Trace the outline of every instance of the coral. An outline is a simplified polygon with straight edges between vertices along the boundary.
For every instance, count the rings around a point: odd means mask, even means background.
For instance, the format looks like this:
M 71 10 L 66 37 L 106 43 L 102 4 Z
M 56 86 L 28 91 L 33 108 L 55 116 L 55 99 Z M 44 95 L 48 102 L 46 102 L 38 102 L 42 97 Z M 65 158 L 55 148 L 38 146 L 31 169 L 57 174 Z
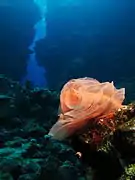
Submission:
M 32 88 L 31 83 L 27 82 L 25 86 L 21 86 L 16 82 L 12 81 L 5 76 L 1 76 L 1 82 L 4 84 L 0 87 L 4 90 L 1 95 L 2 99 L 4 99 L 1 103 L 1 108 L 5 106 L 5 101 L 14 105 L 15 109 L 15 113 L 12 117 L 9 108 L 6 109 L 6 113 L 0 118 L 0 178 L 4 180 L 5 177 L 8 180 L 12 180 L 16 179 L 20 180 L 33 179 L 41 180 L 45 178 L 49 180 L 54 178 L 63 180 L 68 179 L 75 179 L 77 180 L 82 177 L 82 180 L 84 179 L 83 168 L 75 152 L 68 142 L 63 143 L 53 140 L 47 135 L 50 129 L 53 124 L 57 119 L 57 113 L 59 102 L 59 93 L 45 89 L 37 89 Z M 12 103 L 8 101 L 12 98 L 14 99 Z M 8 97 L 9 94 L 13 96 Z
M 75 154 L 73 150 L 69 147 L 68 146 L 63 144 L 63 145 L 57 142 L 47 138 L 42 138 L 39 142 L 33 139 L 25 140 L 27 139 L 22 139 L 19 144 L 10 143 L 6 143 L 4 148 L 0 149 L 0 160 L 1 158 L 0 167 L 0 172 L 2 177 L 6 176 L 9 172 L 9 176 L 14 179 L 38 179 L 40 180 L 45 177 L 49 180 L 49 179 L 53 179 L 55 178 L 64 180 L 69 175 L 68 179 L 78 179 L 79 175 L 81 178 L 81 174 L 80 163 L 75 156 Z M 68 155 L 68 160 L 67 158 Z
M 133 164 L 129 165 L 129 166 L 125 168 L 125 172 L 123 174 L 119 179 L 120 180 L 130 180 L 135 178 L 135 164 Z
M 60 141 L 54 139 L 48 135 L 49 130 L 58 119 L 59 99 L 60 93 L 49 89 L 33 88 L 30 82 L 27 82 L 23 87 L 18 83 L 13 81 L 2 74 L 0 77 L 0 84 L 1 98 L 0 102 L 1 109 L 7 103 L 14 106 L 14 113 L 12 115 L 9 107 L 0 119 L 0 179 L 13 180 L 24 180 L 29 179 L 44 180 L 42 179 L 51 180 L 55 179 L 66 180 L 85 180 L 96 179 L 100 180 L 104 179 L 115 180 L 125 180 L 129 178 L 134 180 L 134 167 L 135 153 L 134 138 L 135 104 L 133 103 L 122 107 L 116 111 L 112 119 L 106 119 L 108 123 L 115 122 L 115 131 L 110 130 L 104 123 L 96 123 L 93 121 L 89 127 L 79 134 L 73 135 L 66 140 Z M 92 141 L 94 136 L 96 140 Z

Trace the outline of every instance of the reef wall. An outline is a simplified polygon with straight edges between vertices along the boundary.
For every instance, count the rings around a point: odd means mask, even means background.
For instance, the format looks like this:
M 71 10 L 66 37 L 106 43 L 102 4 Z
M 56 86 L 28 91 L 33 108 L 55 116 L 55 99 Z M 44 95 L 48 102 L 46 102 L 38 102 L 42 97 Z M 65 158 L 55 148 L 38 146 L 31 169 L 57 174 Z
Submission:
M 46 72 L 48 83 L 50 88 L 60 88 L 63 83 L 72 77 L 91 76 L 103 81 L 108 80 L 113 80 L 118 82 L 120 78 L 124 76 L 129 77 L 134 75 L 135 64 L 133 63 L 135 56 L 134 45 L 135 47 L 135 38 L 134 34 L 135 28 L 134 19 L 134 4 L 129 3 L 125 1 L 120 1 L 119 3 L 115 1 L 102 1 L 102 5 L 98 0 L 93 2 L 92 0 L 88 1 L 81 0 L 72 2 L 59 0 L 55 2 L 52 0 L 47 0 L 46 27 L 46 32 L 47 36 L 43 39 L 37 42 L 36 48 L 37 58 L 40 64 L 46 67 Z
M 30 44 L 31 44 L 35 33 L 34 31 L 34 27 L 35 23 L 39 21 L 40 17 L 39 10 L 35 3 L 34 4 L 34 0 L 25 0 L 21 1 L 15 0 L 8 0 L 6 1 L 0 2 L 0 73 L 6 74 L 8 76 L 15 80 L 20 80 L 26 72 L 27 61 L 28 57 L 31 52 L 28 48 Z

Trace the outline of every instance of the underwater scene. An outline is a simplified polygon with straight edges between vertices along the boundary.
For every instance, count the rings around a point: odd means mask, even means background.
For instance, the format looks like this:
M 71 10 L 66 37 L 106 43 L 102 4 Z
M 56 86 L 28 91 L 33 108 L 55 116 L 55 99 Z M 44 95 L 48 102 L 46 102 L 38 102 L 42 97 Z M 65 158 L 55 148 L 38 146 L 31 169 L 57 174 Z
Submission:
M 131 0 L 0 0 L 0 180 L 135 180 L 135 1 Z

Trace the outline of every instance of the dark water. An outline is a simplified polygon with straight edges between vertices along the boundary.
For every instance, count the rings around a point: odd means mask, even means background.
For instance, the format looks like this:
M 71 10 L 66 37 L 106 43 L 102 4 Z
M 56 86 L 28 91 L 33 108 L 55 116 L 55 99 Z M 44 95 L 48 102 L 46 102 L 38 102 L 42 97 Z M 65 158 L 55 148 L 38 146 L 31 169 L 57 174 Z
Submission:
M 0 73 L 3 73 L 15 80 L 22 81 L 28 79 L 33 81 L 34 85 L 42 87 L 47 86 L 53 89 L 59 89 L 67 81 L 72 78 L 82 77 L 87 76 L 95 78 L 101 81 L 114 81 L 117 87 L 126 87 L 127 96 L 126 96 L 129 101 L 135 99 L 134 89 L 135 85 L 135 32 L 135 2 L 132 0 L 101 0 L 48 0 L 36 0 L 36 4 L 33 0 L 25 0 L 21 1 L 15 0 L 0 0 Z

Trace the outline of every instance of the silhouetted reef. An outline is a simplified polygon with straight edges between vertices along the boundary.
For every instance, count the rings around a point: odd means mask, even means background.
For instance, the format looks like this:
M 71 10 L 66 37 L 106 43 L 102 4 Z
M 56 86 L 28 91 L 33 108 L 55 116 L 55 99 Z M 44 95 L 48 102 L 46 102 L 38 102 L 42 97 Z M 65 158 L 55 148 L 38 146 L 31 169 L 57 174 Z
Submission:
M 29 49 L 29 47 L 33 40 L 35 33 L 34 26 L 40 19 L 40 14 L 39 10 L 37 6 L 34 2 L 33 0 L 25 0 L 21 1 L 15 0 L 9 1 L 11 0 L 5 0 L 7 1 L 0 2 L 0 28 L 1 26 L 0 33 L 0 72 L 6 74 L 6 75 L 11 77 L 15 80 L 20 80 L 25 74 L 26 73 L 27 61 L 31 52 Z
M 135 38 L 134 34 L 135 28 L 135 17 L 134 4 L 124 0 L 117 3 L 117 1 L 102 1 L 101 4 L 91 0 L 87 1 L 81 0 L 67 1 L 57 0 L 55 3 L 54 0 L 47 0 L 47 13 L 45 14 L 46 24 L 46 37 L 38 41 L 35 49 L 37 58 L 40 65 L 44 66 L 46 69 L 46 75 L 49 87 L 49 88 L 60 89 L 63 83 L 72 78 L 83 77 L 87 76 L 95 78 L 102 81 L 108 81 L 112 80 L 115 82 L 119 83 L 121 77 L 129 78 L 134 77 L 135 62 L 134 64 L 135 53 L 134 49 L 135 43 Z
M 94 140 L 91 134 L 92 130 L 91 128 L 81 134 L 77 135 L 77 134 L 64 141 L 58 141 L 49 136 L 48 133 L 53 124 L 57 121 L 58 117 L 59 99 L 59 92 L 54 91 L 47 89 L 33 88 L 31 83 L 29 81 L 23 86 L 16 82 L 8 78 L 4 75 L 0 75 L 0 180 L 44 180 L 42 179 L 50 180 L 58 179 L 59 180 L 103 180 L 107 179 L 114 180 L 126 180 L 135 178 L 135 130 L 134 132 L 135 124 L 135 104 L 130 104 L 120 111 L 116 112 L 115 120 L 117 127 L 114 132 L 109 132 L 104 124 L 100 126 L 95 124 L 95 127 L 99 133 L 103 135 L 102 141 L 98 146 L 94 146 Z

